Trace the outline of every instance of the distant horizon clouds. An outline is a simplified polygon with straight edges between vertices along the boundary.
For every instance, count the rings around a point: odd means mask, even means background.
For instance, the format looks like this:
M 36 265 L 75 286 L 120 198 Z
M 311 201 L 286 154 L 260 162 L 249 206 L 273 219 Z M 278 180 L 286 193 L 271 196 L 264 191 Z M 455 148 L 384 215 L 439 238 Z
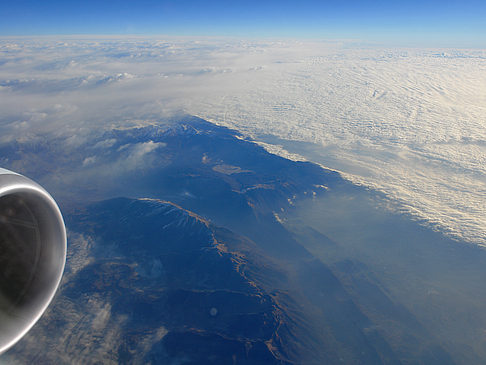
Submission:
M 266 37 L 336 39 L 354 39 L 390 45 L 406 46 L 486 48 L 486 2 L 473 0 L 457 1 L 359 1 L 355 0 L 344 2 L 308 0 L 300 1 L 233 1 L 229 3 L 221 0 L 203 1 L 188 0 L 180 1 L 168 0 L 122 1 L 64 1 L 54 0 L 42 1 L 25 0 L 0 3 L 0 36 L 28 35 L 57 35 L 92 34 L 114 35 L 119 34 L 201 36 Z
M 120 127 L 156 124 L 181 113 L 199 116 L 218 124 L 234 128 L 258 141 L 267 143 L 266 148 L 286 157 L 298 154 L 342 173 L 353 182 L 384 192 L 412 215 L 453 236 L 486 246 L 486 108 L 486 50 L 420 49 L 361 46 L 353 42 L 296 41 L 271 41 L 175 38 L 73 37 L 22 38 L 0 39 L 0 145 L 5 146 L 18 143 L 42 143 L 52 138 L 65 145 L 67 156 L 70 148 L 84 144 L 92 135 Z M 157 146 L 144 145 L 132 153 L 139 156 Z M 89 159 L 83 162 L 87 165 L 95 160 Z

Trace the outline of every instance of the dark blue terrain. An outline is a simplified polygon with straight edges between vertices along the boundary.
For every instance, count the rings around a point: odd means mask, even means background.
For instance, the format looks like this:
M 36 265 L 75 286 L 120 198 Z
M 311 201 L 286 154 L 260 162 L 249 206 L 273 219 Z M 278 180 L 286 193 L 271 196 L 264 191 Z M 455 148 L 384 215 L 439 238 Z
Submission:
M 140 128 L 111 130 L 78 143 L 68 143 L 64 137 L 39 138 L 34 142 L 8 144 L 0 148 L 4 166 L 38 180 L 57 198 L 65 214 L 69 237 L 69 255 L 65 277 L 54 303 L 31 333 L 6 355 L 13 362 L 53 363 L 249 364 L 447 364 L 454 362 L 443 343 L 404 306 L 396 301 L 373 274 L 373 270 L 358 259 L 341 257 L 331 266 L 308 247 L 315 247 L 337 257 L 341 245 L 317 229 L 304 223 L 283 224 L 282 216 L 294 214 L 298 203 L 332 195 L 334 191 L 363 191 L 344 180 L 336 173 L 307 162 L 295 162 L 270 154 L 253 142 L 243 139 L 236 131 L 217 126 L 197 118 L 187 117 L 181 121 Z

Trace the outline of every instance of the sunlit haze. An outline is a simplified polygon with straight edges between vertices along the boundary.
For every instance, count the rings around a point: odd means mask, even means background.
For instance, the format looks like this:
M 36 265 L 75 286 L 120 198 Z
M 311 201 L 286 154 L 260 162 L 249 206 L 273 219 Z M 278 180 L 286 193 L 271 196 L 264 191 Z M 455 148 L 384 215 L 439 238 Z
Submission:
M 281 37 L 343 39 L 355 39 L 392 45 L 421 46 L 482 47 L 486 45 L 486 4 L 482 1 L 368 1 L 266 1 L 182 1 L 88 1 L 28 1 L 2 2 L 0 9 L 1 18 L 0 35 L 93 34 L 156 34 L 198 36 Z

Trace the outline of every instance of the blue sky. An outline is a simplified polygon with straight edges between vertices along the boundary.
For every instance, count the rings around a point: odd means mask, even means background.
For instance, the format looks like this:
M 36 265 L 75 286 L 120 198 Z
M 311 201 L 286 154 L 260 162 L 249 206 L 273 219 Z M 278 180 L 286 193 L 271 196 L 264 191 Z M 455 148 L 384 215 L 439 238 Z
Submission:
M 224 35 L 248 37 L 262 36 L 267 37 L 356 38 L 370 41 L 406 43 L 425 43 L 441 45 L 486 47 L 486 1 L 467 0 L 461 1 L 381 1 L 341 1 L 318 1 L 308 0 L 298 1 L 210 0 L 206 1 L 184 0 L 161 1 L 147 0 L 134 1 L 120 0 L 97 1 L 89 0 L 62 1 L 56 0 L 33 1 L 29 0 L 1 1 L 0 8 L 0 35 L 90 34 L 157 34 L 180 35 Z

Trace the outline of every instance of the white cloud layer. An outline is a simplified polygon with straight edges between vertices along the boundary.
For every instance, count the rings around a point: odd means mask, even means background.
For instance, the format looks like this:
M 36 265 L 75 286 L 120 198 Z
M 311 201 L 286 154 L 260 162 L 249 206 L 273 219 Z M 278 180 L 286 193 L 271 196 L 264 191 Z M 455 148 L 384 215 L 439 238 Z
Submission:
M 285 139 L 316 143 L 319 147 L 309 158 L 342 172 L 354 181 L 377 188 L 402 202 L 408 210 L 456 236 L 486 245 L 486 50 L 445 50 L 385 49 L 342 42 L 248 41 L 221 39 L 87 39 L 18 39 L 0 39 L 0 143 L 18 139 L 35 138 L 40 131 L 69 136 L 69 143 L 82 143 L 84 135 L 95 128 L 107 129 L 116 126 L 150 123 L 179 111 L 191 113 L 240 130 L 256 138 L 269 134 Z M 144 154 L 155 146 L 139 146 L 139 154 Z M 92 161 L 86 156 L 86 166 Z

